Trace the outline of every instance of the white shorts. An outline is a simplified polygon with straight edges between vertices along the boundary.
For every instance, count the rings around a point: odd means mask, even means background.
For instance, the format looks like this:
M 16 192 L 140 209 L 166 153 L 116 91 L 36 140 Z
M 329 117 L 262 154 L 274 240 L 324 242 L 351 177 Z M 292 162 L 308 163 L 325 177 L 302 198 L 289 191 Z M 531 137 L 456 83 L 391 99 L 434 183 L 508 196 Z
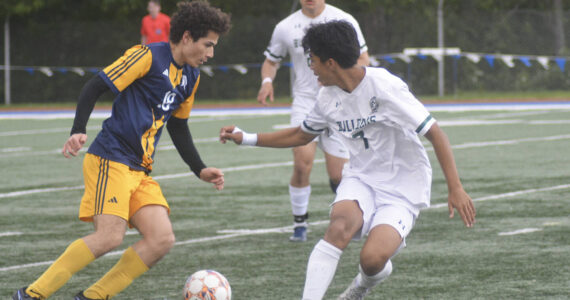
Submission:
M 362 238 L 368 234 L 372 228 L 381 224 L 386 224 L 391 226 L 396 229 L 402 238 L 403 242 L 402 244 L 405 245 L 405 239 L 410 232 L 414 225 L 416 217 L 410 210 L 403 205 L 383 202 L 381 198 L 381 194 L 376 191 L 371 187 L 357 178 L 351 177 L 343 178 L 337 189 L 335 199 L 332 205 L 339 201 L 350 200 L 356 200 L 363 213 L 363 225 L 360 231 L 355 234 L 353 239 L 358 240 Z
M 349 159 L 349 151 L 344 145 L 340 137 L 329 130 L 326 130 L 313 140 L 318 143 L 318 147 L 323 151 L 329 154 L 340 158 Z M 298 97 L 293 101 L 290 119 L 290 123 L 291 127 L 299 127 L 313 108 L 315 101 L 310 99 Z

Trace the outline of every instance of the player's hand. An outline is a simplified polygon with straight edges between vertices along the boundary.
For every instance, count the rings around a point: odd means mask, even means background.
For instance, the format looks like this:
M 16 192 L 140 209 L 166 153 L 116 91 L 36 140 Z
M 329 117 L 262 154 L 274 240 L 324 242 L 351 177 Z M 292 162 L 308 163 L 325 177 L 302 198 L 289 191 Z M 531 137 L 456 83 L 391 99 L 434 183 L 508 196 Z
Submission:
M 76 156 L 78 155 L 78 153 L 86 142 L 87 140 L 87 135 L 82 133 L 78 133 L 71 135 L 65 143 L 61 151 L 61 152 L 66 158 L 70 158 L 71 156 L 69 155 Z
M 263 84 L 262 85 L 258 93 L 257 100 L 261 105 L 267 106 L 267 104 L 266 100 L 269 96 L 270 101 L 274 103 L 274 90 L 273 85 L 271 82 L 267 82 Z
M 236 131 L 236 127 L 235 125 L 231 125 L 229 126 L 225 126 L 221 128 L 219 137 L 222 144 L 225 144 L 227 140 L 229 140 L 233 141 L 237 144 L 239 145 L 242 143 L 243 139 L 243 133 L 240 131 Z
M 222 190 L 224 186 L 224 176 L 223 172 L 219 169 L 211 167 L 209 167 L 201 170 L 200 175 L 200 179 L 206 182 L 212 183 L 213 184 L 215 189 L 220 190 Z
M 473 202 L 470 196 L 462 188 L 449 192 L 448 201 L 449 215 L 450 219 L 454 217 L 454 209 L 457 209 L 464 223 L 468 227 L 472 227 L 475 222 L 476 211 L 474 207 Z

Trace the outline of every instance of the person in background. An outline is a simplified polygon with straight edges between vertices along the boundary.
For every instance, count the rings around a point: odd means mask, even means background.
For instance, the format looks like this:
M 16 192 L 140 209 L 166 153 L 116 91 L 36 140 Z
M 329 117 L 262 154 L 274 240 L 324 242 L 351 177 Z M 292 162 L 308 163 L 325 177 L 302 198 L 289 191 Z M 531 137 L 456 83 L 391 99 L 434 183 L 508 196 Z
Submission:
M 220 35 L 228 32 L 230 28 L 230 16 L 204 1 L 178 2 L 178 11 L 173 15 L 170 42 L 152 43 L 147 46 L 137 45 L 127 50 L 124 55 L 89 80 L 81 91 L 71 132 L 62 149 L 62 154 L 66 157 L 76 156 L 87 140 L 86 129 L 87 123 L 96 102 L 105 91 L 113 91 L 116 95 L 112 109 L 112 115 L 103 122 L 102 129 L 89 147 L 83 161 L 83 172 L 85 187 L 79 210 L 79 219 L 86 222 L 93 222 L 94 232 L 72 242 L 41 276 L 27 287 L 19 289 L 13 296 L 13 300 L 36 299 L 45 300 L 58 290 L 76 273 L 98 258 L 121 245 L 128 226 L 136 228 L 142 238 L 126 249 L 116 264 L 95 283 L 75 296 L 74 300 L 89 300 L 110 299 L 123 290 L 166 255 L 174 245 L 175 239 L 169 215 L 170 209 L 158 183 L 150 176 L 153 166 L 155 150 L 165 126 L 181 157 L 198 178 L 213 185 L 218 191 L 224 188 L 224 175 L 220 169 L 205 166 L 194 145 L 188 125 L 188 120 L 200 79 L 199 67 L 212 57 Z
M 274 100 L 273 82 L 280 63 L 288 54 L 291 59 L 295 79 L 292 94 L 293 99 L 290 123 L 291 127 L 298 127 L 314 106 L 320 85 L 307 63 L 309 59 L 302 49 L 301 40 L 310 25 L 332 20 L 345 20 L 351 23 L 357 31 L 360 51 L 359 64 L 365 66 L 369 65 L 369 60 L 366 43 L 356 20 L 349 14 L 333 6 L 325 4 L 325 0 L 300 0 L 301 9 L 286 18 L 276 25 L 269 45 L 264 54 L 266 58 L 262 65 L 261 72 L 262 80 L 257 99 L 260 104 L 267 105 L 267 99 Z M 310 177 L 317 145 L 323 150 L 331 189 L 335 192 L 341 178 L 342 169 L 348 158 L 348 153 L 338 137 L 328 131 L 318 136 L 315 141 L 306 145 L 296 147 L 292 149 L 294 162 L 293 171 L 289 185 L 289 192 L 294 222 L 294 232 L 289 241 L 304 242 L 307 238 L 307 224 L 309 199 L 311 194 Z
M 157 42 L 168 42 L 170 30 L 170 18 L 168 15 L 161 13 L 161 6 L 159 0 L 149 0 L 147 7 L 149 14 L 143 17 L 141 27 L 141 44 L 144 45 Z

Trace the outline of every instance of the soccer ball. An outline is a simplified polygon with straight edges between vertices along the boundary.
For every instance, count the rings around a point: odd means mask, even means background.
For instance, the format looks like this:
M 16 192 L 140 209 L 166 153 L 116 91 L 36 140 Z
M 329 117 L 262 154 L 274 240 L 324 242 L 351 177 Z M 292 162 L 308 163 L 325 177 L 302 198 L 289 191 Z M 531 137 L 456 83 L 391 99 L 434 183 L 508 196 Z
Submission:
M 184 286 L 183 293 L 185 300 L 231 300 L 231 288 L 229 283 L 223 275 L 213 270 L 200 270 L 191 275 L 187 280 Z

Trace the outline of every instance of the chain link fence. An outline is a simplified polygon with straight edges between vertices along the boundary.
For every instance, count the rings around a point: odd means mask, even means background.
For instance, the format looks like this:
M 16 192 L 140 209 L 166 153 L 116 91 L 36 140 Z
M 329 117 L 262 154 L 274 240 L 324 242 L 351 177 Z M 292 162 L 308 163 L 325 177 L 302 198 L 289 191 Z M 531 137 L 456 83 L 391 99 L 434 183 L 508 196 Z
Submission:
M 570 59 L 556 48 L 560 38 L 556 31 L 552 11 L 539 11 L 519 10 L 487 12 L 466 9 L 455 12 L 445 11 L 445 46 L 461 48 L 462 53 L 480 53 L 480 61 L 471 59 L 465 55 L 444 56 L 445 70 L 446 94 L 468 91 L 520 91 L 567 90 L 570 86 L 570 65 L 562 64 Z M 109 64 L 131 46 L 140 42 L 140 19 L 127 19 L 119 21 L 92 21 L 46 20 L 39 18 L 11 18 L 10 23 L 11 53 L 11 103 L 46 102 L 72 102 L 76 100 L 84 83 L 99 70 Z M 414 56 L 406 58 L 399 55 L 407 48 L 435 47 L 437 43 L 436 10 L 426 15 L 413 10 L 385 11 L 381 6 L 372 11 L 353 13 L 361 25 L 371 55 L 375 57 L 378 64 L 405 80 L 417 95 L 437 95 L 437 58 L 432 56 Z M 262 54 L 270 39 L 273 28 L 282 18 L 274 16 L 233 16 L 233 29 L 227 36 L 223 36 L 215 50 L 215 57 L 208 62 L 208 69 L 204 70 L 197 97 L 204 99 L 249 99 L 253 102 L 260 84 L 259 68 L 264 58 Z M 288 97 L 290 92 L 289 69 L 287 65 L 281 67 L 275 82 L 277 97 Z M 570 33 L 570 21 L 563 24 L 564 33 Z M 562 20 L 570 20 L 570 11 L 564 11 Z M 4 72 L 0 72 L 0 83 L 4 83 Z M 4 95 L 4 85 L 0 84 L 0 95 Z M 515 59 L 510 61 L 505 56 L 515 55 Z M 105 95 L 105 100 L 111 100 L 113 95 Z M 492 62 L 488 56 L 495 56 Z M 0 55 L 4 55 L 2 47 Z

